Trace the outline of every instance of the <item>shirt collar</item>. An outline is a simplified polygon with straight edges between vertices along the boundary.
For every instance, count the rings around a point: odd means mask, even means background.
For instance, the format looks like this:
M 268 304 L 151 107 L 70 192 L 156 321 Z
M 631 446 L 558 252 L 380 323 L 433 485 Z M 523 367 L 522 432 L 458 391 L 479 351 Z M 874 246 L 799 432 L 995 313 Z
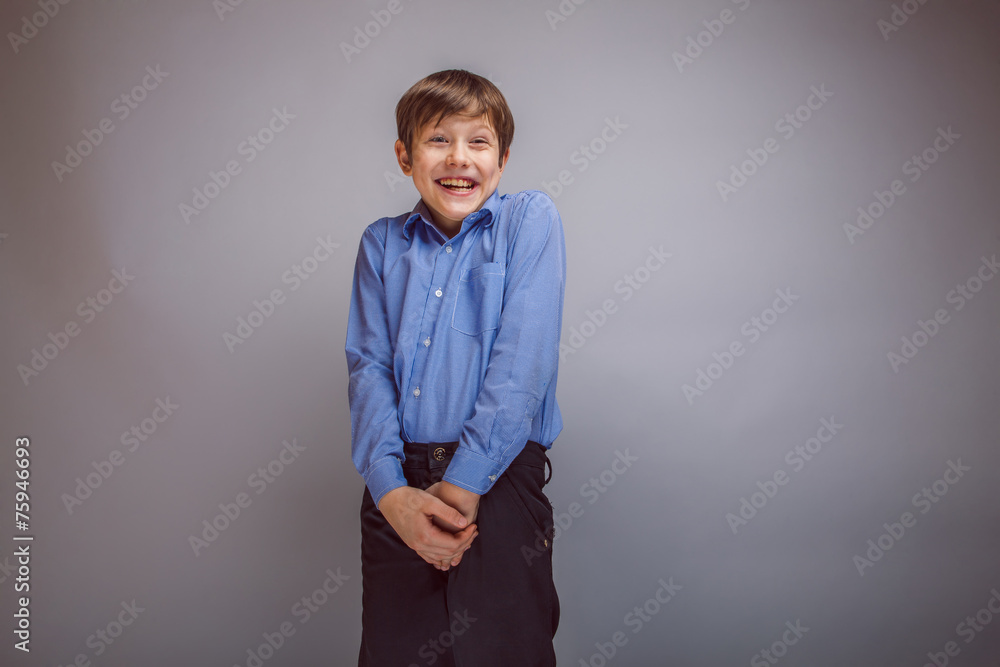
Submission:
M 498 190 L 494 191 L 479 210 L 471 214 L 464 219 L 459 234 L 482 220 L 484 227 L 489 227 L 500 212 L 501 200 Z M 424 223 L 433 226 L 430 212 L 421 198 L 417 203 L 404 223 L 403 228 L 403 236 L 409 240 L 411 235 L 411 229 L 418 219 L 423 219 Z

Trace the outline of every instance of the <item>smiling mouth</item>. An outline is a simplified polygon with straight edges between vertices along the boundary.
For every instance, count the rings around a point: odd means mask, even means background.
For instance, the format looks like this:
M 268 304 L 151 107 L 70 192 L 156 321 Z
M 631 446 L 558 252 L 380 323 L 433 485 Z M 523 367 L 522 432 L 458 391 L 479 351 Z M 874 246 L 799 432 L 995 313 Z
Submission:
M 473 191 L 478 185 L 478 183 L 470 179 L 458 178 L 443 178 L 436 181 L 440 186 L 450 191 L 458 193 L 467 193 Z

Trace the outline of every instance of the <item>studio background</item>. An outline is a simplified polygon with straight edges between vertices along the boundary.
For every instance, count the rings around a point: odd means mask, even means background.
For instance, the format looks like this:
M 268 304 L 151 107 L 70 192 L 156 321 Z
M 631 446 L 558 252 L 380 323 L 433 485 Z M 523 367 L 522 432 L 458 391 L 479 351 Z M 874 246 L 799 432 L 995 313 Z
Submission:
M 566 425 L 551 451 L 555 474 L 546 489 L 561 523 L 553 551 L 562 616 L 556 642 L 560 664 L 845 666 L 1000 665 L 1000 507 L 997 496 L 1000 378 L 1000 226 L 997 215 L 1000 8 L 987 0 L 677 2 L 233 1 L 48 3 L 16 0 L 0 8 L 4 183 L 0 227 L 0 472 L 0 577 L 3 665 L 352 665 L 360 641 L 360 477 L 351 464 L 344 338 L 356 247 L 366 224 L 411 210 L 419 195 L 394 163 L 394 104 L 411 83 L 439 69 L 465 68 L 496 81 L 513 109 L 517 129 L 500 192 L 547 189 L 561 212 L 569 262 L 557 396 Z M 15 535 L 31 533 L 31 654 L 14 649 Z M 15 528 L 15 439 L 30 436 L 30 531 Z

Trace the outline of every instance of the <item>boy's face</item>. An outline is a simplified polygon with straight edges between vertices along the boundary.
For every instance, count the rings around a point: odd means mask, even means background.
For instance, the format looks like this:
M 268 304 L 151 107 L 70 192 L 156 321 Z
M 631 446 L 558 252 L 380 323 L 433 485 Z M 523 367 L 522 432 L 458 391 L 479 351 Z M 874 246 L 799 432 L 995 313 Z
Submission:
M 498 140 L 490 125 L 486 116 L 474 117 L 456 114 L 443 118 L 437 126 L 429 122 L 415 133 L 412 148 L 412 155 L 408 155 L 401 140 L 395 141 L 395 150 L 400 167 L 405 175 L 412 176 L 414 184 L 438 227 L 451 236 L 458 232 L 465 217 L 481 208 L 497 187 L 509 154 L 509 147 L 505 153 L 501 167 Z

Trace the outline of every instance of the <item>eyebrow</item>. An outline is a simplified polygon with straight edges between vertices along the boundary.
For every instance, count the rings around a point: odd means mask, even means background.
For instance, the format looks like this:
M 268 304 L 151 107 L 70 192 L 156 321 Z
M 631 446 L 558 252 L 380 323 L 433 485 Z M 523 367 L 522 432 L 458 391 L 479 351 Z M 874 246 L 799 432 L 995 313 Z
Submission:
M 488 133 L 492 136 L 495 136 L 495 132 L 492 130 L 488 124 L 484 122 L 472 127 L 471 133 L 484 132 Z M 428 130 L 431 134 L 444 131 L 439 124 Z

